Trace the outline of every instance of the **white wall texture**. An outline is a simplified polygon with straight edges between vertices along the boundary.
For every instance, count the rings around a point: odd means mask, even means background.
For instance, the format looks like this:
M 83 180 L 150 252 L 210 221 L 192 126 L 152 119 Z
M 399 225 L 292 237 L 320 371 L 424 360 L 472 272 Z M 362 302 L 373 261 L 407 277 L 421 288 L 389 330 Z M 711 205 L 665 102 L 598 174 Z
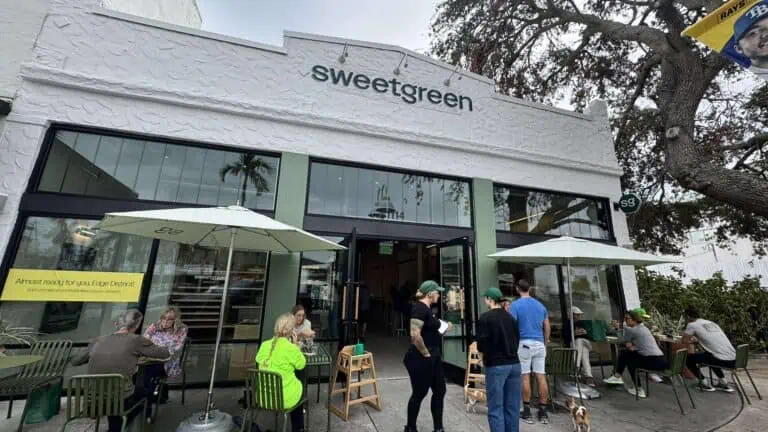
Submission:
M 410 105 L 390 95 L 313 81 L 309 71 L 314 64 L 390 79 L 405 50 L 397 47 L 350 41 L 349 56 L 342 66 L 338 61 L 345 40 L 287 33 L 284 47 L 269 47 L 247 41 L 111 14 L 98 8 L 98 0 L 84 0 L 76 5 L 64 0 L 52 0 L 52 11 L 42 30 L 32 60 L 22 67 L 23 87 L 0 143 L 0 192 L 9 194 L 9 202 L 0 216 L 0 245 L 5 245 L 17 213 L 18 201 L 27 183 L 44 134 L 49 122 L 64 122 L 248 148 L 303 153 L 314 156 L 467 177 L 478 177 L 515 185 L 581 193 L 617 200 L 620 194 L 618 167 L 604 106 L 596 105 L 591 116 L 577 114 L 496 95 L 493 84 L 484 78 L 466 73 L 462 80 L 452 79 L 450 91 L 473 98 L 473 113 L 424 103 Z M 451 66 L 410 52 L 409 67 L 397 78 L 401 81 L 446 91 L 443 81 L 451 74 Z M 629 307 L 638 303 L 633 271 L 621 271 Z M 622 213 L 613 212 L 614 228 L 619 244 L 629 244 L 626 221 Z
M 102 6 L 107 9 L 111 9 L 117 11 L 177 25 L 200 29 L 202 24 L 202 18 L 199 9 L 197 0 L 103 0 Z
M 48 7 L 49 0 L 0 0 L 0 98 L 12 99 L 21 83 L 19 72 L 20 64 L 31 55 L 35 39 L 39 32 Z

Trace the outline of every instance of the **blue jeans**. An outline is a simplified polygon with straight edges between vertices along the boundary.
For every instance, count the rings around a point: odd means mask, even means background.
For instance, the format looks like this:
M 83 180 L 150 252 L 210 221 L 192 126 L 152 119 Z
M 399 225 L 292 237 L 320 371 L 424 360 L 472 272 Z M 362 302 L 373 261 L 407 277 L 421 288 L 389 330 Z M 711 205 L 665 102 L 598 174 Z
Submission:
M 521 367 L 518 363 L 509 365 L 487 367 L 485 371 L 486 379 L 487 402 L 489 423 L 491 432 L 519 432 L 519 413 L 521 401 Z

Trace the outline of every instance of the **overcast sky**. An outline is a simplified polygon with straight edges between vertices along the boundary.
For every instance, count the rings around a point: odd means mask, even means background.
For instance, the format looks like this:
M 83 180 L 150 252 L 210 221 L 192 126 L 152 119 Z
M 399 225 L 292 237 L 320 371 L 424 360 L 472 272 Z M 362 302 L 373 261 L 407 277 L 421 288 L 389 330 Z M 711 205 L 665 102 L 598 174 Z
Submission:
M 425 52 L 429 46 L 429 25 L 439 0 L 390 0 L 382 1 L 348 0 L 198 0 L 203 20 L 203 29 L 214 32 L 278 46 L 283 46 L 282 35 L 284 30 L 288 30 L 398 45 L 419 52 Z

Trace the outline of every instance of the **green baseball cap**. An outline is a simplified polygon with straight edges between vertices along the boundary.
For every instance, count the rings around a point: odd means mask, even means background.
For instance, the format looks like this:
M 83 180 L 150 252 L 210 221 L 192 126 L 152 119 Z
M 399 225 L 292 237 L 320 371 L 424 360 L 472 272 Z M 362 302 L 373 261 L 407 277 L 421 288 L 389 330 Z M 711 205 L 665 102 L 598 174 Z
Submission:
M 643 318 L 646 319 L 650 318 L 650 315 L 648 315 L 644 308 L 639 307 L 634 309 L 631 311 L 635 312 Z
M 421 284 L 419 291 L 423 294 L 428 294 L 435 291 L 442 292 L 446 290 L 434 281 L 428 280 Z
M 503 295 L 499 289 L 495 287 L 490 287 L 485 291 L 483 295 L 485 298 L 489 298 L 497 302 L 503 299 Z

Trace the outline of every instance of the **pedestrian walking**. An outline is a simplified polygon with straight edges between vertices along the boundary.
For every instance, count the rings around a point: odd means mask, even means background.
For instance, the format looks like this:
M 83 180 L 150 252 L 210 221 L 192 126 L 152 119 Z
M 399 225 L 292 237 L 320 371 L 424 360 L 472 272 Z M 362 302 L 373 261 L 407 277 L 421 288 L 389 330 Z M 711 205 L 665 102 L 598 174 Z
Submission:
M 404 358 L 404 363 L 408 372 L 412 389 L 412 393 L 408 403 L 406 432 L 417 432 L 417 420 L 421 404 L 430 389 L 432 390 L 431 411 L 435 432 L 444 432 L 443 423 L 443 409 L 446 390 L 445 376 L 442 363 L 441 348 L 442 344 L 441 321 L 435 317 L 431 307 L 437 304 L 444 289 L 431 279 L 421 284 L 416 296 L 417 301 L 412 306 L 410 316 L 410 328 L 411 344 Z M 447 324 L 443 332 L 450 330 L 451 325 Z
M 549 421 L 546 409 L 548 398 L 548 386 L 545 367 L 546 357 L 546 346 L 550 341 L 551 328 L 547 309 L 542 303 L 530 296 L 530 284 L 522 278 L 517 285 L 518 291 L 521 297 L 510 306 L 510 315 L 517 320 L 520 336 L 518 355 L 521 366 L 523 411 L 520 419 L 529 424 L 534 423 L 530 408 L 531 391 L 530 374 L 533 373 L 536 377 L 539 396 L 538 420 L 546 425 Z
M 491 287 L 484 292 L 484 299 L 489 310 L 479 317 L 477 331 L 477 339 L 478 347 L 485 370 L 488 417 L 491 432 L 519 432 L 519 414 L 521 399 L 521 369 L 517 354 L 519 342 L 519 329 L 516 321 L 502 306 L 503 299 L 501 291 L 497 288 Z

